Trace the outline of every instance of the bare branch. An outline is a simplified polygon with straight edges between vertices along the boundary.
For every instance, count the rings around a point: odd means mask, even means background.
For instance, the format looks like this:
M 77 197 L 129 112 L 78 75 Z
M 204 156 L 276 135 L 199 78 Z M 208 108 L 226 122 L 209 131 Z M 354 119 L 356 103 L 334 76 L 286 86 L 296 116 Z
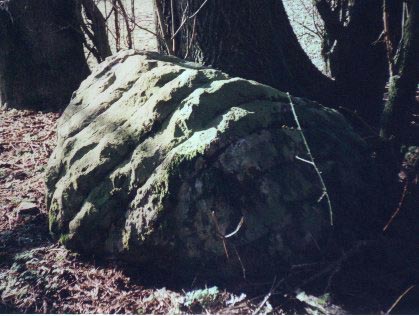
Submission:
M 187 21 L 193 18 L 201 11 L 208 1 L 209 0 L 204 0 L 204 1 L 201 5 L 197 10 L 196 12 L 195 12 L 190 16 L 183 19 L 183 21 L 177 30 L 173 34 L 171 38 L 172 39 L 179 33 Z
M 302 160 L 311 164 L 315 170 L 321 183 L 323 192 L 322 195 L 322 200 L 324 195 L 324 197 L 325 197 L 328 205 L 330 218 L 330 223 L 332 227 L 333 225 L 333 211 L 329 194 L 323 178 L 321 172 L 315 162 L 309 146 L 303 131 L 300 124 L 295 108 L 290 95 L 291 94 L 287 93 L 289 100 L 289 102 L 294 119 L 297 125 L 297 130 L 299 131 L 308 155 L 310 159 L 310 161 L 305 160 L 297 156 L 298 160 Z
M 82 18 L 81 25 L 83 30 L 93 44 L 95 49 L 96 53 L 91 50 L 86 44 L 86 46 L 93 54 L 98 61 L 99 62 L 103 61 L 104 59 L 112 54 L 109 44 L 106 28 L 106 20 L 96 5 L 93 0 L 82 0 L 81 3 L 83 7 L 86 18 L 90 21 L 91 31 L 89 29 L 86 24 Z
M 164 27 L 163 16 L 163 10 L 162 5 L 160 0 L 155 0 L 155 9 L 159 27 L 160 28 L 161 38 L 165 45 L 167 50 L 168 55 L 174 55 L 174 53 L 171 45 L 170 44 L 171 39 L 168 33 L 165 29 Z

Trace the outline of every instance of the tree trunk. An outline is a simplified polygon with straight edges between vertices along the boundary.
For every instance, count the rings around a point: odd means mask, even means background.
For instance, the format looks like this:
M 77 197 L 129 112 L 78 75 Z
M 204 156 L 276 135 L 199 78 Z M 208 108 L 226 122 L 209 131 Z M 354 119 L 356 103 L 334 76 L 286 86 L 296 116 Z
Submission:
M 41 109 L 58 109 L 68 104 L 72 93 L 89 73 L 83 50 L 83 35 L 80 29 L 77 15 L 80 14 L 80 7 L 77 1 L 67 0 L 10 0 L 1 2 L 4 4 L 0 7 L 0 104 L 19 107 L 27 107 Z
M 419 134 L 417 130 L 412 132 L 410 125 L 410 118 L 417 104 L 416 97 L 416 91 L 419 80 L 419 22 L 418 18 L 419 12 L 419 1 L 413 0 L 409 2 L 408 17 L 404 27 L 403 34 L 394 63 L 394 73 L 390 80 L 388 101 L 386 102 L 382 117 L 380 136 L 387 140 L 394 138 L 397 143 L 402 142 L 410 144 L 415 143 L 418 145 Z
M 93 47 L 90 47 L 89 49 L 95 57 L 99 63 L 105 60 L 105 58 L 112 55 L 112 52 L 109 43 L 107 31 L 106 26 L 106 21 L 104 17 L 94 1 L 95 0 L 81 0 L 81 3 L 84 9 L 85 14 L 90 23 L 90 29 L 87 25 L 80 14 L 80 24 L 84 32 L 93 43 Z
M 208 0 L 180 0 L 176 1 L 166 0 L 157 0 L 157 19 L 161 22 L 159 27 L 162 34 L 160 42 L 160 50 L 184 58 L 190 59 L 222 70 L 232 75 L 254 80 L 264 83 L 299 96 L 303 96 L 331 106 L 339 104 L 337 98 L 334 82 L 319 71 L 311 62 L 301 47 L 293 31 L 281 0 Z
M 379 38 L 383 30 L 382 17 L 382 0 L 344 0 L 340 1 L 324 0 L 316 0 L 315 5 L 324 22 L 326 34 L 323 45 L 323 57 L 330 70 L 330 75 L 335 79 L 341 98 L 342 105 L 357 113 L 371 124 L 378 126 L 380 116 L 382 109 L 384 90 L 388 75 L 385 44 Z M 392 19 L 399 14 L 391 14 Z

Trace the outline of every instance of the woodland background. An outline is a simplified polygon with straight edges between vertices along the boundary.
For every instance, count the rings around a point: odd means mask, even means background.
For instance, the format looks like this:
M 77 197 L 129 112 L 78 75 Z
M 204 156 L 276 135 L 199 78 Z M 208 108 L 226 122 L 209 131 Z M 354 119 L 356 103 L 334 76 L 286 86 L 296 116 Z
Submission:
M 256 0 L 158 0 L 156 8 L 153 0 L 86 0 L 61 2 L 37 0 L 28 5 L 27 0 L 1 0 L 0 6 L 0 174 L 0 312 L 99 313 L 308 313 L 312 312 L 417 313 L 419 308 L 417 304 L 419 269 L 416 261 L 406 254 L 417 250 L 419 225 L 417 218 L 419 195 L 418 185 L 419 137 L 418 83 L 419 79 L 419 2 L 391 0 L 264 0 L 262 5 Z M 335 270 L 345 270 L 347 278 L 342 280 L 339 305 L 329 300 L 330 293 L 289 292 L 289 288 L 243 289 L 240 284 L 230 288 L 195 285 L 185 286 L 157 275 L 147 277 L 123 263 L 84 258 L 67 250 L 49 237 L 44 199 L 45 187 L 43 181 L 45 166 L 56 141 L 56 122 L 74 90 L 96 65 L 115 52 L 128 48 L 155 50 L 206 64 L 236 76 L 257 80 L 297 96 L 305 97 L 339 110 L 369 145 L 370 154 L 379 168 L 387 187 L 383 193 L 382 235 L 371 244 L 355 246 L 355 256 L 331 263 Z M 52 21 L 48 27 L 63 27 L 62 20 L 68 22 L 75 41 L 67 45 L 75 47 L 72 62 L 60 68 L 59 79 L 46 69 L 44 60 L 60 63 L 52 57 L 58 50 L 42 31 L 32 34 L 48 54 L 35 57 L 21 46 L 19 40 L 28 34 L 14 33 L 15 15 L 25 11 L 30 25 L 38 27 L 41 20 Z M 333 275 L 328 265 L 325 270 L 308 270 L 300 285 L 310 285 Z M 390 289 L 382 289 L 383 280 L 390 285 Z M 72 10 L 59 10 L 68 5 Z M 34 58 L 38 63 L 26 63 Z

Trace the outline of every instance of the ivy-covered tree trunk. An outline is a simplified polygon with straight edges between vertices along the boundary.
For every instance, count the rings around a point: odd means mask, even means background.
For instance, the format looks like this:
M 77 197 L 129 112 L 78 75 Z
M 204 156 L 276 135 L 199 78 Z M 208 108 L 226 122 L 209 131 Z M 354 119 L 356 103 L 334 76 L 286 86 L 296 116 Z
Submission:
M 419 145 L 419 132 L 410 126 L 410 118 L 415 109 L 418 105 L 416 99 L 416 91 L 419 79 L 419 2 L 418 0 L 407 1 L 407 18 L 403 32 L 402 38 L 393 62 L 391 62 L 393 75 L 390 79 L 388 102 L 386 102 L 382 117 L 381 126 L 381 137 L 387 140 L 393 138 L 398 142 L 402 141 L 409 144 Z
M 270 85 L 284 91 L 288 91 L 295 95 L 307 97 L 327 105 L 334 105 L 338 103 L 334 82 L 319 71 L 311 62 L 299 44 L 290 24 L 285 10 L 281 0 L 176 0 L 156 0 L 157 14 L 161 36 L 160 47 L 161 51 L 209 65 L 222 70 L 232 75 L 254 80 Z
M 324 23 L 325 31 L 322 54 L 329 69 L 331 76 L 335 79 L 341 100 L 340 104 L 352 111 L 356 111 L 363 119 L 374 125 L 378 126 L 382 109 L 384 89 L 388 76 L 385 45 L 383 39 L 382 0 L 343 0 L 339 1 L 329 0 L 315 0 L 315 5 Z M 391 17 L 395 17 L 400 13 L 393 10 Z M 393 0 L 400 3 L 400 0 Z
M 83 37 L 79 24 L 80 5 L 78 1 L 68 0 L 2 0 L 0 4 L 0 103 L 4 105 L 42 109 L 57 109 L 67 105 L 72 94 L 89 72 L 83 50 Z

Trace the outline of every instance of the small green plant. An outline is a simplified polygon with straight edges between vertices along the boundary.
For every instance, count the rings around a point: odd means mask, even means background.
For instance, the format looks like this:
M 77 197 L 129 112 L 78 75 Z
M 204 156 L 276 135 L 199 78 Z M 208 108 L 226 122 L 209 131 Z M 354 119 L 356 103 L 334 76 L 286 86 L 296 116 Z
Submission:
M 181 302 L 182 305 L 188 308 L 189 308 L 196 304 L 200 304 L 203 308 L 209 305 L 215 301 L 220 293 L 218 288 L 214 286 L 214 287 L 196 290 L 194 291 L 187 292 L 183 298 Z
M 64 245 L 70 240 L 70 235 L 68 234 L 62 234 L 59 239 L 59 242 Z

